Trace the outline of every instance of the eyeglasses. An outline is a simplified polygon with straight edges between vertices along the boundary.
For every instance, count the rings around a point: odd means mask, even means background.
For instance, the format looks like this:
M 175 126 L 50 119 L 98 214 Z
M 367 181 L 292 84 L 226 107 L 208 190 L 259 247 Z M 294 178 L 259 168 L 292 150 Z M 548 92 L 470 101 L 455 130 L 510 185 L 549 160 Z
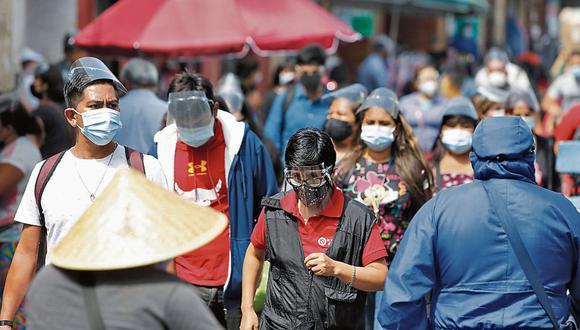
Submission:
M 327 181 L 332 170 L 332 166 L 325 167 L 323 164 L 312 166 L 288 167 L 284 170 L 284 172 L 287 181 L 292 187 L 297 188 L 302 186 L 306 186 L 316 188 L 323 186 Z

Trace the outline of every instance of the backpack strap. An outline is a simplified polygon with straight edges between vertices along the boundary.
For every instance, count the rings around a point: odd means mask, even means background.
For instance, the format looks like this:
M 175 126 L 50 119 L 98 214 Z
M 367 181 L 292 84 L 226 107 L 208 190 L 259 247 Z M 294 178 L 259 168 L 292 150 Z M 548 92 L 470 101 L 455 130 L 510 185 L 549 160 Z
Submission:
M 560 329 L 560 327 L 550 303 L 542 281 L 536 269 L 516 227 L 511 221 L 509 212 L 507 208 L 507 201 L 498 194 L 490 185 L 489 181 L 481 181 L 483 187 L 495 213 L 499 220 L 503 228 L 521 267 L 533 290 L 540 304 L 546 313 L 552 324 L 555 330 Z
M 127 160 L 127 164 L 132 168 L 140 172 L 145 175 L 146 174 L 145 169 L 143 157 L 144 157 L 143 154 L 137 151 L 127 147 L 123 147 L 125 148 L 125 155 Z
M 35 199 L 39 213 L 39 218 L 41 226 L 41 232 L 37 262 L 37 270 L 41 268 L 45 263 L 46 251 L 46 245 L 47 233 L 44 215 L 41 202 L 42 195 L 50 178 L 53 174 L 57 166 L 62 159 L 66 151 L 63 151 L 50 157 L 42 164 L 36 180 L 34 193 Z

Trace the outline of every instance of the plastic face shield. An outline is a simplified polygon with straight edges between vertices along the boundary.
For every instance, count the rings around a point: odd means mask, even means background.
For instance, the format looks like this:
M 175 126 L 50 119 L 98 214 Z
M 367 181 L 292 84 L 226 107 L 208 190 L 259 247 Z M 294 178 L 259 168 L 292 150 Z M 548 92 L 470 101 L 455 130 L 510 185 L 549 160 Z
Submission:
M 218 91 L 218 95 L 222 97 L 226 103 L 231 113 L 236 113 L 242 110 L 245 98 L 242 93 L 233 89 L 227 89 Z
M 331 93 L 323 95 L 320 99 L 324 101 L 327 100 L 342 99 L 346 99 L 356 105 L 360 105 L 364 101 L 368 94 L 367 89 L 363 85 L 359 84 L 355 84 L 339 89 Z
M 398 118 L 399 114 L 399 103 L 398 98 L 395 93 L 391 90 L 386 88 L 378 88 L 371 92 L 357 111 L 357 114 L 363 111 L 373 107 L 378 107 L 384 109 L 388 113 L 394 118 Z
M 312 166 L 308 166 L 286 167 L 284 171 L 285 177 L 288 184 L 294 188 L 298 188 L 302 186 L 307 186 L 313 188 L 318 188 L 331 181 L 331 176 L 332 166 L 325 166 L 323 162 L 322 164 Z
M 79 76 L 85 76 L 89 78 L 87 84 L 99 80 L 107 80 L 112 82 L 120 96 L 124 95 L 128 92 L 124 86 L 102 61 L 97 58 L 91 57 L 83 57 L 72 63 L 69 73 L 69 78 L 72 82 Z M 80 87 L 84 88 L 86 85 Z
M 175 121 L 177 127 L 188 128 L 198 128 L 206 126 L 210 124 L 213 117 L 212 107 L 213 101 L 208 100 L 204 92 L 202 91 L 187 91 L 183 92 L 175 92 L 169 94 L 168 107 L 170 118 L 167 122 Z

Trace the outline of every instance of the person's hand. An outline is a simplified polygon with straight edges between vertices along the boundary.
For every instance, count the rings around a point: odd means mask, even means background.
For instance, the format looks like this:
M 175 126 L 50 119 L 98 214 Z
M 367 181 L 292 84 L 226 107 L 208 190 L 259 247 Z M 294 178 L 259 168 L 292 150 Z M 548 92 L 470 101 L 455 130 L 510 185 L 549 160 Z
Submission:
M 240 330 L 258 330 L 259 328 L 259 321 L 257 315 L 252 307 L 248 309 L 242 311 L 242 317 L 240 325 Z
M 323 253 L 312 253 L 307 256 L 304 261 L 306 267 L 316 275 L 319 276 L 335 276 L 335 270 L 336 262 L 325 254 Z

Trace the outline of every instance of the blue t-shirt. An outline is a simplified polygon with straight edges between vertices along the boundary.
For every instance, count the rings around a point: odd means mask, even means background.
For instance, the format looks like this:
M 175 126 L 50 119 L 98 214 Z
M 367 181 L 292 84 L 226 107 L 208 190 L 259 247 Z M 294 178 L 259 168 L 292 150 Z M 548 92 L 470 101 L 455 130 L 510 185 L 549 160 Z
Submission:
M 280 153 L 282 161 L 284 161 L 285 148 L 290 137 L 299 129 L 309 127 L 322 129 L 324 125 L 330 104 L 330 100 L 319 100 L 311 101 L 306 94 L 304 88 L 301 84 L 296 84 L 293 98 L 284 114 L 283 108 L 287 95 L 289 91 L 279 94 L 274 101 L 266 122 L 264 129 L 264 134 L 266 138 L 270 139 Z

